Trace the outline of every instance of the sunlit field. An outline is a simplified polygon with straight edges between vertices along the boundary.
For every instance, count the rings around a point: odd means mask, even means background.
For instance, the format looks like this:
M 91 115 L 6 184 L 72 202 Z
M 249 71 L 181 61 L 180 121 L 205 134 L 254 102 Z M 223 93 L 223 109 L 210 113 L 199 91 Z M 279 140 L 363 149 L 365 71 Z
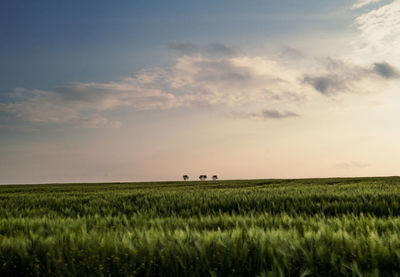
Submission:
M 88 184 L 22 185 L 0 186 L 0 276 L 399 276 L 400 269 L 400 177 L 381 178 L 303 179 L 295 180 L 256 180 L 185 182 Z

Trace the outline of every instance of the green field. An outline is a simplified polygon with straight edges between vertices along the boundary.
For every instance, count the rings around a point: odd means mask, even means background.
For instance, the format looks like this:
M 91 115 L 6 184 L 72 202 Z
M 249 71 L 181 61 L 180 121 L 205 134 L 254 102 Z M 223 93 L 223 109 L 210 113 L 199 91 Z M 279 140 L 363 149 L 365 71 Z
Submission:
M 290 180 L 259 180 L 184 182 L 88 184 L 25 185 L 0 186 L 0 276 L 400 276 L 400 177 L 375 178 L 308 179 Z

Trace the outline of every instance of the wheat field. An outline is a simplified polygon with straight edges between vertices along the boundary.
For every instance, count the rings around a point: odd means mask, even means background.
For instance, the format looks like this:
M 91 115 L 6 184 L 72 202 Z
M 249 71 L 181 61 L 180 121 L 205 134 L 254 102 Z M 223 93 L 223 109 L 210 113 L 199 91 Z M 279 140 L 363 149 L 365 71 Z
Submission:
M 392 177 L 376 178 L 353 178 L 221 181 L 85 184 L 16 185 L 0 186 L 0 276 L 400 276 L 400 178 Z

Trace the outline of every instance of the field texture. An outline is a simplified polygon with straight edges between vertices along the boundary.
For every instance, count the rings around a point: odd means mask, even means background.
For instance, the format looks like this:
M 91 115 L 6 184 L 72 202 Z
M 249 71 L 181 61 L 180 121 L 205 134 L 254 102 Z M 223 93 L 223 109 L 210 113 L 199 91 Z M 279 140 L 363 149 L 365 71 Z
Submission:
M 400 177 L 382 178 L 271 180 L 143 183 L 0 186 L 0 276 L 400 276 Z

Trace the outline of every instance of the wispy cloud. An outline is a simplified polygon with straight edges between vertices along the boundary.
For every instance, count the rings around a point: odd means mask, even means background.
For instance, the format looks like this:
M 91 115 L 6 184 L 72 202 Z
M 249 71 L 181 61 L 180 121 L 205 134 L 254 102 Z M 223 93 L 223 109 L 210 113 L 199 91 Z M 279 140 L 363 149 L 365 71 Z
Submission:
M 282 63 L 267 56 L 258 56 L 240 55 L 222 44 L 214 43 L 202 48 L 206 53 L 196 51 L 201 47 L 188 43 L 175 43 L 170 46 L 186 53 L 179 56 L 173 66 L 166 68 L 156 68 L 145 70 L 134 76 L 111 82 L 95 83 L 78 83 L 56 87 L 48 90 L 24 89 L 16 89 L 10 93 L 10 97 L 7 102 L 0 102 L 0 111 L 13 115 L 21 120 L 36 122 L 62 123 L 77 122 L 89 127 L 99 127 L 103 126 L 118 127 L 122 124 L 109 116 L 112 111 L 124 109 L 129 111 L 158 110 L 187 107 L 217 106 L 222 109 L 234 110 L 247 105 L 248 111 L 243 113 L 242 117 L 257 119 L 285 119 L 299 116 L 297 111 L 300 103 L 309 100 L 317 92 L 323 95 L 336 95 L 340 92 L 354 93 L 378 91 L 378 87 L 399 76 L 397 69 L 389 63 L 374 63 L 368 67 L 357 66 L 352 63 L 328 58 L 322 65 L 318 65 L 320 73 L 314 74 L 291 67 L 289 63 Z M 254 107 L 263 108 L 262 112 L 254 113 Z
M 380 2 L 383 0 L 359 0 L 354 4 L 352 5 L 352 9 L 358 9 L 363 7 L 374 3 Z
M 398 76 L 397 69 L 393 66 L 385 62 L 381 63 L 375 63 L 367 67 L 359 66 L 349 62 L 336 59 L 329 58 L 325 60 L 324 65 L 323 73 L 311 75 L 306 73 L 303 78 L 303 82 L 314 88 L 315 90 L 324 95 L 333 95 L 339 93 L 365 93 L 377 91 L 377 86 L 381 86 L 385 84 L 387 79 L 396 79 Z
M 208 45 L 205 48 L 208 53 L 212 53 L 218 55 L 232 55 L 236 53 L 236 51 L 232 48 L 225 45 L 221 43 L 212 43 Z
M 230 107 L 243 105 L 253 103 L 265 103 L 272 106 L 278 103 L 297 101 L 301 99 L 304 91 L 303 87 L 299 81 L 302 72 L 285 67 L 267 57 L 236 56 L 228 58 L 221 58 L 205 57 L 201 55 L 180 57 L 174 68 L 174 72 L 173 85 L 175 89 L 181 90 L 187 93 L 184 97 L 198 103 L 207 103 L 210 105 L 224 105 Z
M 242 117 L 249 118 L 266 120 L 265 119 L 279 120 L 289 118 L 301 117 L 298 113 L 287 111 L 281 111 L 274 109 L 265 109 L 260 112 L 256 113 L 244 113 L 243 112 Z
M 172 50 L 176 51 L 180 53 L 187 54 L 192 54 L 200 51 L 200 47 L 197 45 L 193 43 L 187 42 L 182 42 L 172 41 L 168 43 L 168 48 Z
M 119 109 L 148 110 L 159 110 L 183 107 L 221 106 L 232 107 L 253 103 L 266 102 L 267 106 L 283 102 L 297 101 L 300 97 L 295 97 L 301 89 L 298 79 L 301 73 L 284 67 L 266 57 L 230 56 L 217 57 L 195 54 L 180 56 L 173 67 L 163 69 L 159 68 L 143 71 L 135 76 L 108 83 L 79 83 L 56 87 L 50 90 L 15 89 L 10 95 L 8 103 L 0 103 L 0 111 L 15 115 L 19 119 L 35 122 L 65 123 L 70 122 L 81 122 L 90 127 L 109 126 L 118 127 L 120 123 L 109 120 L 107 114 L 111 111 Z M 208 45 L 214 52 L 230 52 L 229 49 L 217 44 Z M 271 113 L 271 117 L 280 115 Z
M 256 112 L 251 112 L 240 110 L 235 110 L 228 114 L 228 116 L 233 118 L 236 119 L 245 119 L 264 120 L 281 120 L 291 118 L 295 118 L 300 117 L 300 114 L 293 112 L 285 110 L 271 109 L 263 109 L 263 110 Z
M 11 103 L 0 103 L 0 111 L 7 112 L 13 114 L 18 118 L 34 122 L 39 122 L 62 123 L 79 121 L 90 127 L 97 127 L 105 125 L 114 127 L 118 127 L 121 123 L 108 120 L 104 114 L 115 109 L 123 107 L 132 107 L 137 110 L 156 109 L 165 109 L 177 105 L 174 95 L 146 85 L 146 80 L 152 77 L 139 75 L 137 78 L 127 78 L 118 82 L 102 83 L 79 83 L 71 85 L 57 87 L 51 90 L 38 90 L 16 89 L 11 94 Z
M 289 111 L 282 112 L 275 110 L 263 110 L 261 113 L 262 118 L 282 119 L 284 118 L 293 117 L 299 117 L 299 114 L 292 112 L 287 112 Z
M 400 1 L 394 1 L 390 3 L 364 13 L 355 19 L 355 25 L 360 32 L 360 35 L 354 40 L 355 50 L 354 54 L 360 56 L 360 60 L 371 62 L 371 60 L 386 60 L 397 66 L 400 66 Z
M 287 45 L 283 45 L 285 46 L 281 46 L 279 53 L 280 56 L 285 59 L 293 60 L 305 58 L 305 56 L 301 50 L 300 52 L 300 50 Z
M 215 42 L 205 45 L 201 45 L 189 42 L 172 41 L 167 44 L 167 45 L 169 49 L 176 51 L 180 54 L 186 54 L 188 55 L 196 53 L 200 53 L 202 54 L 223 56 L 228 55 L 232 55 L 236 53 L 235 49 L 224 44 L 223 43 Z
M 328 75 L 319 76 L 315 76 L 305 75 L 303 80 L 305 84 L 309 84 L 310 85 L 316 90 L 321 93 L 325 95 L 329 94 L 333 94 L 337 92 L 338 91 L 342 91 L 346 89 L 346 81 L 342 79 L 341 78 L 340 76 L 333 74 L 326 74 Z
M 373 66 L 373 71 L 375 72 L 382 77 L 389 79 L 392 79 L 399 78 L 399 74 L 397 70 L 392 66 L 389 64 L 385 62 L 381 63 L 375 63 Z

